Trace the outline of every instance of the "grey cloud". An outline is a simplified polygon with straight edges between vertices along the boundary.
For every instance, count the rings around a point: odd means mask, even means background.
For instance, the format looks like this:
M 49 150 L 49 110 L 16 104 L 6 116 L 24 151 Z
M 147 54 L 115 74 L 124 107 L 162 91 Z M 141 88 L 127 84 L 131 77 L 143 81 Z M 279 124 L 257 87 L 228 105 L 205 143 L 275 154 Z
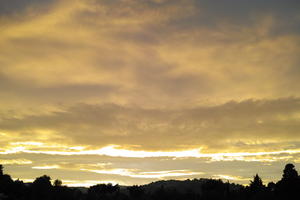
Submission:
M 270 28 L 268 36 L 275 36 L 287 34 L 299 34 L 300 29 L 299 24 L 299 17 L 298 12 L 300 8 L 300 3 L 296 0 L 289 0 L 285 1 L 279 0 L 270 0 L 264 1 L 256 0 L 252 1 L 244 0 L 215 1 L 205 0 L 192 0 L 182 1 L 179 0 L 175 1 L 165 1 L 161 3 L 156 3 L 153 1 L 113 1 L 109 3 L 105 1 L 105 3 L 97 1 L 93 3 L 94 7 L 101 5 L 105 5 L 108 12 L 93 12 L 89 11 L 80 13 L 79 21 L 86 19 L 91 20 L 91 18 L 105 18 L 110 17 L 114 19 L 121 19 L 125 17 L 130 19 L 134 18 L 139 19 L 140 14 L 147 12 L 153 14 L 163 12 L 172 16 L 168 19 L 143 23 L 141 23 L 139 29 L 133 28 L 134 31 L 115 29 L 117 34 L 128 39 L 132 38 L 131 42 L 143 41 L 148 42 L 163 42 L 164 39 L 170 37 L 175 34 L 187 32 L 193 30 L 195 31 L 200 29 L 207 28 L 214 30 L 219 29 L 219 26 L 226 22 L 232 28 L 242 28 L 254 26 L 258 24 L 267 17 L 272 17 L 274 22 Z M 174 4 L 180 5 L 180 9 L 167 13 L 172 9 Z M 120 9 L 110 9 L 116 7 Z
M 291 13 L 295 14 L 299 8 L 300 4 L 298 0 L 288 0 L 284 1 L 280 0 L 265 0 L 267 1 L 254 0 L 250 1 L 246 0 L 232 0 L 217 2 L 206 0 L 195 1 L 200 9 L 202 8 L 209 11 L 214 11 L 217 16 L 225 17 L 228 16 L 237 20 L 241 20 L 237 17 L 249 17 L 249 15 L 254 14 L 273 12 L 281 14 L 291 14 Z
M 3 15 L 15 14 L 22 11 L 30 6 L 41 5 L 48 5 L 49 7 L 49 4 L 54 2 L 57 0 L 2 0 L 4 1 L 0 1 L 0 16 Z
M 55 103 L 68 101 L 72 100 L 72 101 L 80 99 L 80 100 L 85 99 L 91 97 L 98 97 L 108 96 L 114 92 L 116 92 L 120 89 L 116 86 L 105 84 L 68 84 L 56 86 L 37 86 L 34 81 L 23 80 L 23 81 L 14 79 L 4 75 L 0 73 L 0 90 L 3 91 L 1 95 L 3 99 L 12 97 L 16 96 L 24 100 L 38 102 L 46 102 L 44 101 Z
M 176 98 L 184 97 L 186 98 L 197 93 L 211 93 L 215 91 L 212 85 L 213 80 L 203 74 L 188 74 L 172 75 L 172 71 L 176 66 L 176 65 L 165 62 L 159 59 L 159 56 L 155 55 L 150 54 L 146 61 L 139 61 L 135 64 L 134 73 L 137 82 L 140 87 L 141 88 L 137 88 L 143 91 L 140 93 L 149 94 L 149 96 L 157 96 L 166 95 L 172 97 L 178 97 Z M 152 63 L 151 60 L 156 60 L 156 63 Z
M 215 2 L 207 0 L 202 0 L 200 1 L 195 1 L 198 8 L 199 8 L 199 12 L 204 12 L 205 17 L 208 22 L 218 23 L 219 19 L 233 23 L 237 23 L 240 25 L 248 26 L 254 22 L 255 23 L 265 16 L 271 16 L 275 18 L 276 22 L 275 26 L 273 31 L 277 32 L 284 31 L 288 32 L 295 31 L 299 33 L 299 25 L 298 11 L 300 7 L 299 1 L 295 0 L 289 0 L 285 1 L 279 0 L 270 0 L 262 1 L 256 0 L 252 1 L 244 0 L 234 0 Z

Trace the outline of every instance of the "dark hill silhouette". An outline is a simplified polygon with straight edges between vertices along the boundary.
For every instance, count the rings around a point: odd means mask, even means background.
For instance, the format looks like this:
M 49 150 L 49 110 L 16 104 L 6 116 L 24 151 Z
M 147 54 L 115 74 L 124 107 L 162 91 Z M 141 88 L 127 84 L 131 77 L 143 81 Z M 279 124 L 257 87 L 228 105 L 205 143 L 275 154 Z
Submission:
M 52 185 L 50 176 L 45 175 L 38 177 L 31 183 L 24 183 L 18 180 L 14 181 L 11 179 L 10 175 L 4 174 L 2 165 L 0 165 L 0 200 L 272 200 L 300 199 L 300 179 L 296 170 L 293 164 L 287 164 L 283 171 L 282 179 L 276 183 L 270 182 L 266 187 L 257 173 L 247 187 L 241 185 L 214 179 L 198 179 L 179 181 L 181 180 L 167 180 L 154 182 L 145 185 L 123 186 L 108 184 L 98 184 L 88 188 L 80 187 L 71 187 L 63 186 L 62 180 L 54 180 Z
M 243 188 L 243 186 L 238 184 L 230 183 L 223 183 L 222 180 L 208 179 L 201 178 L 203 179 L 198 179 L 188 180 L 190 179 L 184 180 L 167 180 L 159 181 L 148 184 L 144 186 L 145 190 L 149 192 L 153 192 L 163 187 L 167 190 L 171 190 L 176 189 L 177 191 L 182 193 L 188 191 L 194 192 L 200 194 L 201 194 L 202 190 L 202 188 L 205 189 L 205 186 L 211 185 L 215 185 L 216 187 L 219 183 L 227 187 L 228 189 L 233 190 L 239 190 Z

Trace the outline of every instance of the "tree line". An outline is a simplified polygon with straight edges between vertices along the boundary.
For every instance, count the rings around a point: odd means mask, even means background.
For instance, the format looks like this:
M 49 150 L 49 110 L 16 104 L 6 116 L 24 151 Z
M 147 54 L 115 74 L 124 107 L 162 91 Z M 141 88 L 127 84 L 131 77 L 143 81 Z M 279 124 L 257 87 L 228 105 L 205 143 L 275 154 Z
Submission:
M 0 200 L 272 200 L 296 200 L 300 199 L 300 177 L 293 164 L 287 164 L 284 169 L 281 180 L 275 183 L 271 182 L 266 185 L 264 185 L 262 180 L 257 173 L 250 182 L 248 186 L 245 186 L 233 183 L 225 182 L 219 179 L 197 179 L 181 181 L 176 180 L 160 181 L 155 182 L 145 185 L 122 186 L 109 184 L 98 184 L 88 188 L 70 187 L 64 186 L 61 180 L 55 180 L 52 184 L 50 176 L 45 175 L 36 178 L 32 183 L 25 183 L 19 180 L 13 180 L 10 175 L 4 174 L 2 165 L 0 165 Z

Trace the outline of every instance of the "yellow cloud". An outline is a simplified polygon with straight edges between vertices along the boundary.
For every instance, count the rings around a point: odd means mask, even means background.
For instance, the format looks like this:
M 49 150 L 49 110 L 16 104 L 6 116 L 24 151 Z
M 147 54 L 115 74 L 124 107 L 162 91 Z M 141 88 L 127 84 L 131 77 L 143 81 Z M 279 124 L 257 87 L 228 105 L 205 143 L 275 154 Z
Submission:
M 32 161 L 27 159 L 0 159 L 0 164 L 5 165 L 25 165 L 32 164 Z
M 115 145 L 111 145 L 100 149 L 90 150 L 75 150 L 71 148 L 63 148 L 68 149 L 67 151 L 62 149 L 52 150 L 42 150 L 44 149 L 36 150 L 32 150 L 27 148 L 23 146 L 14 147 L 6 150 L 0 153 L 4 155 L 15 153 L 24 153 L 37 154 L 60 155 L 98 155 L 114 157 L 135 158 L 143 158 L 160 157 L 183 158 L 205 158 L 209 159 L 208 162 L 217 161 L 241 161 L 272 162 L 276 161 L 283 160 L 293 159 L 293 155 L 300 154 L 300 149 L 294 149 L 278 151 L 268 152 L 244 152 L 222 153 L 201 153 L 201 149 L 193 149 L 189 150 L 168 152 L 166 151 L 147 151 L 131 150 L 123 149 Z M 39 166 L 34 168 L 44 168 Z

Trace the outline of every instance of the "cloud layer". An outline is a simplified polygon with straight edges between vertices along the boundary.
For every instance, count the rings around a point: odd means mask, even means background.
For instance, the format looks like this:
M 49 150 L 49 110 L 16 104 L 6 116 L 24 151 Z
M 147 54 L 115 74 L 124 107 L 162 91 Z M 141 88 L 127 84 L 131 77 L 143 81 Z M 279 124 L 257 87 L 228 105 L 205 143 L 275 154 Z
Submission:
M 213 177 L 234 177 L 241 182 L 255 174 L 257 169 L 267 163 L 278 170 L 285 160 L 299 164 L 298 154 L 280 153 L 275 155 L 269 152 L 298 151 L 300 147 L 299 123 L 300 117 L 299 57 L 300 3 L 296 0 L 249 1 L 245 0 L 231 0 L 224 2 L 215 2 L 208 0 L 93 0 L 89 1 L 47 0 L 26 0 L 16 1 L 0 1 L 0 159 L 17 176 L 29 169 L 29 174 L 19 178 L 32 179 L 42 170 L 48 169 L 53 174 L 67 172 L 71 174 L 79 171 L 84 174 L 81 183 L 97 181 L 90 175 L 99 172 L 111 172 L 112 181 L 130 184 L 151 181 L 150 175 L 157 178 L 184 174 L 175 178 L 191 177 L 188 175 Z M 36 158 L 40 156 L 37 152 L 71 152 L 94 151 L 113 146 L 120 150 L 147 152 L 182 152 L 200 149 L 202 154 L 267 152 L 267 154 L 230 158 L 223 157 L 218 161 L 205 158 L 177 158 L 173 162 L 181 166 L 185 159 L 193 166 L 200 162 L 202 167 L 209 163 L 211 171 L 198 168 L 189 169 L 181 167 L 171 169 L 161 164 L 159 169 L 144 169 L 140 166 L 132 166 L 132 158 L 111 158 L 123 160 L 123 165 L 92 169 L 90 165 L 97 164 L 97 157 L 91 158 L 89 165 L 72 169 L 59 161 L 51 163 L 39 162 Z M 236 174 L 231 169 L 233 161 L 241 163 L 241 174 Z M 219 172 L 217 166 L 231 162 L 226 173 Z M 244 163 L 252 162 L 253 170 L 246 173 Z M 121 171 L 128 175 L 120 178 L 113 173 Z M 149 158 L 143 158 L 148 165 L 155 161 Z M 67 174 L 63 179 L 75 184 Z M 49 158 L 54 155 L 44 154 Z M 5 156 L 16 156 L 10 159 Z
M 300 142 L 298 133 L 299 127 L 300 99 L 295 98 L 285 98 L 287 99 L 267 100 L 250 100 L 239 102 L 231 102 L 216 106 L 172 110 L 164 109 L 144 109 L 136 107 L 124 107 L 112 104 L 100 105 L 80 104 L 67 108 L 64 110 L 42 115 L 30 115 L 19 118 L 10 118 L 3 116 L 0 124 L 2 133 L 8 133 L 3 136 L 9 138 L 15 141 L 17 136 L 24 136 L 17 142 L 22 142 L 27 141 L 31 138 L 36 138 L 36 142 L 63 141 L 66 145 L 80 146 L 103 147 L 109 144 L 113 144 L 127 147 L 158 150 L 191 148 L 200 147 L 210 151 L 240 151 L 275 150 L 279 150 L 283 148 L 298 148 Z

